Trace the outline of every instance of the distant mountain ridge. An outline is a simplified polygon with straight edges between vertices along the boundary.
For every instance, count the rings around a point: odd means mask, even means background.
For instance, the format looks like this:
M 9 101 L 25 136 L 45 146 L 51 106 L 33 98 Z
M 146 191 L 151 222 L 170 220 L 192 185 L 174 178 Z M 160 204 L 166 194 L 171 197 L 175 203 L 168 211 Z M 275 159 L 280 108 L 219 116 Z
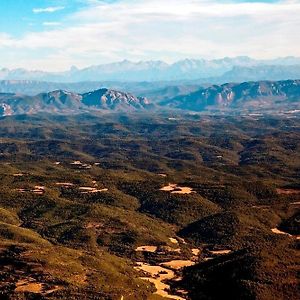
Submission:
M 229 71 L 224 74 L 218 78 L 212 78 L 212 83 L 217 82 L 221 83 L 234 82 L 254 81 L 269 80 L 275 81 L 292 79 L 296 79 L 300 78 L 300 65 L 264 65 L 260 66 L 251 66 L 247 67 L 243 66 L 235 66 Z
M 237 83 L 229 83 L 221 85 L 211 85 L 207 87 L 196 88 L 195 86 L 190 86 L 186 88 L 170 87 L 166 89 L 162 89 L 154 90 L 151 97 L 157 101 L 151 101 L 145 97 L 136 96 L 130 93 L 104 88 L 81 94 L 60 90 L 30 96 L 12 93 L 4 93 L 0 94 L 0 115 L 4 116 L 20 114 L 32 114 L 44 112 L 49 113 L 69 114 L 96 111 L 104 111 L 131 112 L 147 110 L 160 111 L 180 110 L 193 111 L 216 111 L 221 112 L 240 111 L 244 110 L 261 112 L 268 111 L 277 112 L 283 110 L 300 110 L 300 80 L 288 80 L 284 81 L 264 81 Z
M 188 92 L 189 91 L 195 90 L 203 85 L 197 82 L 179 81 L 166 82 L 168 81 L 154 82 L 126 82 L 104 81 L 96 81 L 70 82 L 66 83 L 28 80 L 0 80 L 0 93 L 19 93 L 33 96 L 40 93 L 50 92 L 56 90 L 67 90 L 82 94 L 94 90 L 105 88 L 116 90 L 122 90 L 140 96 L 151 97 L 150 99 L 158 100 L 165 95 L 171 95 L 175 96 L 181 93 L 182 95 L 184 90 Z
M 227 58 L 209 60 L 201 59 L 186 59 L 171 64 L 161 61 L 146 61 L 134 62 L 126 60 L 120 62 L 93 66 L 81 69 L 74 67 L 67 71 L 63 72 L 48 72 L 36 70 L 32 71 L 20 68 L 11 70 L 6 68 L 0 69 L 0 80 L 26 80 L 43 81 L 66 82 L 93 81 L 124 81 L 128 82 L 135 81 L 139 82 L 144 81 L 166 81 L 187 80 L 210 79 L 214 82 L 218 79 L 228 81 L 226 78 L 234 78 L 234 80 L 238 79 L 239 73 L 235 76 L 231 73 L 229 77 L 226 77 L 226 73 L 233 71 L 236 73 L 238 71 L 245 75 L 245 69 L 250 68 L 254 69 L 259 68 L 267 68 L 269 72 L 260 78 L 249 78 L 249 80 L 274 80 L 295 79 L 300 77 L 300 58 L 294 57 L 288 57 L 269 60 L 256 60 L 243 55 L 239 57 Z M 241 80 L 248 80 L 246 77 Z
M 151 106 L 148 100 L 143 97 L 137 97 L 131 94 L 107 89 L 100 89 L 87 93 L 81 94 L 60 90 L 53 91 L 48 93 L 43 93 L 33 96 L 29 96 L 18 94 L 10 94 L 4 93 L 0 94 L 0 115 L 5 116 L 23 114 L 52 113 L 68 114 L 99 110 L 130 111 L 146 109 Z
M 189 94 L 175 97 L 161 102 L 160 105 L 178 109 L 197 111 L 202 111 L 210 108 L 227 109 L 262 109 L 262 111 L 267 108 L 270 109 L 275 109 L 279 106 L 287 108 L 293 105 L 300 108 L 300 80 L 289 80 L 285 81 L 266 81 L 235 83 L 229 83 L 221 85 L 213 85 L 207 88 L 201 88 L 198 90 Z

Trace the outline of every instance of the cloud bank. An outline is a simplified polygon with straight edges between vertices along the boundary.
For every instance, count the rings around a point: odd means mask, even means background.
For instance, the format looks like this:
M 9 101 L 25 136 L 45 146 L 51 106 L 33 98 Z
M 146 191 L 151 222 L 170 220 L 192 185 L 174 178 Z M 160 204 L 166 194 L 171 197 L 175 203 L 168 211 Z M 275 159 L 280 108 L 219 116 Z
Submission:
M 51 20 L 44 22 L 45 30 L 38 32 L 29 32 L 18 38 L 13 37 L 6 33 L 0 33 L 0 54 L 10 66 L 20 66 L 54 70 L 60 70 L 68 68 L 74 64 L 80 67 L 126 59 L 136 60 L 161 59 L 169 62 L 187 57 L 198 58 L 202 57 L 211 58 L 229 56 L 246 55 L 258 58 L 269 58 L 293 55 L 300 56 L 300 41 L 299 37 L 300 19 L 300 1 L 258 2 L 232 2 L 196 0 L 140 0 L 96 1 L 89 1 L 89 5 L 74 13 L 65 16 L 60 22 L 59 28 L 51 26 Z M 13 62 L 12 57 L 20 59 Z

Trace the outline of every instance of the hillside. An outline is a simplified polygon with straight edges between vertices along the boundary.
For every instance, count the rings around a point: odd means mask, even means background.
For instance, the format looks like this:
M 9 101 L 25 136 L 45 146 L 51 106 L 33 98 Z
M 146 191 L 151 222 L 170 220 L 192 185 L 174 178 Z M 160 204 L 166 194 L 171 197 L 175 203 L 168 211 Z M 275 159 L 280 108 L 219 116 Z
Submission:
M 155 114 L 147 111 L 143 113 L 61 115 L 43 114 L 8 116 L 0 119 L 0 298 L 12 300 L 29 299 L 99 299 L 103 300 L 138 299 L 157 300 L 168 299 L 181 300 L 256 299 L 261 300 L 298 299 L 297 280 L 299 257 L 299 225 L 297 221 L 299 208 L 300 119 L 287 116 L 206 116 L 186 114 Z M 44 99 L 62 105 L 70 100 L 64 93 L 58 92 L 50 97 L 45 95 Z M 98 104 L 98 92 L 89 99 L 91 105 Z M 76 98 L 71 97 L 74 106 L 78 104 Z

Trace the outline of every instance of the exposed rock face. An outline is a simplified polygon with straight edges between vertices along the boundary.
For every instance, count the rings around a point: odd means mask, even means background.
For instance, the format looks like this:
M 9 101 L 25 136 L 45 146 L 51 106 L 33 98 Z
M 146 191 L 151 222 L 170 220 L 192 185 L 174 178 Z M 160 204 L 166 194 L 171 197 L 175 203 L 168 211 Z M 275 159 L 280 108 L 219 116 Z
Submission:
M 4 103 L 0 105 L 0 115 L 5 116 L 7 116 L 12 115 L 12 111 L 11 107 L 7 104 Z
M 102 111 L 121 111 L 128 112 L 154 108 L 159 106 L 165 110 L 174 109 L 197 111 L 215 110 L 227 112 L 233 110 L 245 110 L 261 112 L 272 110 L 276 112 L 283 110 L 294 110 L 298 111 L 300 108 L 300 80 L 289 80 L 285 81 L 266 81 L 235 83 L 228 83 L 221 85 L 212 85 L 206 88 L 203 87 L 191 93 L 174 97 L 170 96 L 161 101 L 156 101 L 154 106 L 146 97 L 139 97 L 132 94 L 111 89 L 104 88 L 81 94 L 70 92 L 63 90 L 57 90 L 47 93 L 43 93 L 33 96 L 29 96 L 18 94 L 0 93 L 0 115 L 4 116 L 18 114 L 33 114 L 41 112 L 67 114 L 101 110 Z
M 145 98 L 141 97 L 135 97 L 134 95 L 113 90 L 105 89 L 101 89 L 84 94 L 79 94 L 61 90 L 58 90 L 47 93 L 42 93 L 35 96 L 30 96 L 15 94 L 0 94 L 0 115 L 2 116 L 22 114 L 34 114 L 42 112 L 53 113 L 62 113 L 66 114 L 73 113 L 78 113 L 90 110 L 118 110 L 131 111 L 143 109 L 149 107 L 150 105 L 149 101 Z
M 129 93 L 126 93 L 113 90 L 105 89 L 101 89 L 99 90 L 93 91 L 82 95 L 83 99 L 82 98 L 82 103 L 90 107 L 94 107 L 104 109 L 118 109 L 127 108 L 131 110 L 140 109 L 144 108 L 151 103 L 145 98 L 141 97 L 137 97 Z
M 292 102 L 299 102 L 300 98 L 300 80 L 289 80 L 285 81 L 280 81 L 274 82 L 270 81 L 246 82 L 237 84 L 233 83 L 229 83 L 221 85 L 213 85 L 207 88 L 202 88 L 197 91 L 190 94 L 173 98 L 162 102 L 161 105 L 183 109 L 200 111 L 212 107 L 233 107 L 231 108 L 252 106 L 255 107 L 262 106 L 264 107 L 271 106 L 283 101 Z

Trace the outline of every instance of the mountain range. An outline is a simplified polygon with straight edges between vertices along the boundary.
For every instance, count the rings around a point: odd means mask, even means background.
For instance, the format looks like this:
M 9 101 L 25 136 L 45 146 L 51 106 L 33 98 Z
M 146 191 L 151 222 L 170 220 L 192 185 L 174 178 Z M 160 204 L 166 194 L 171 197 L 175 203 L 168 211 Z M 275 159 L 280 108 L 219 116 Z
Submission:
M 160 103 L 160 105 L 187 110 L 198 111 L 202 111 L 211 108 L 217 108 L 218 110 L 231 109 L 261 109 L 262 111 L 268 109 L 276 110 L 280 106 L 286 109 L 294 107 L 299 107 L 300 101 L 300 80 L 289 80 L 285 81 L 269 81 L 247 82 L 237 84 L 231 83 L 220 85 L 213 85 L 209 87 L 200 89 L 186 95 L 180 95 L 174 98 L 165 100 Z
M 146 98 L 140 97 L 136 97 L 129 93 L 125 93 L 117 91 L 105 89 L 100 89 L 87 93 L 81 94 L 60 90 L 53 91 L 48 93 L 42 93 L 35 96 L 29 96 L 17 94 L 5 94 L 7 93 L 0 94 L 0 115 L 6 116 L 10 115 L 29 114 L 33 114 L 41 112 L 67 114 L 78 113 L 87 111 L 102 110 L 112 110 L 116 111 L 123 110 L 127 111 L 138 110 L 151 106 Z
M 212 60 L 198 59 L 186 59 L 169 64 L 163 61 L 146 61 L 134 62 L 126 60 L 120 62 L 114 63 L 91 66 L 86 68 L 80 69 L 74 66 L 67 71 L 61 72 L 48 72 L 36 70 L 33 71 L 20 68 L 11 70 L 6 68 L 0 69 L 0 80 L 32 80 L 43 81 L 66 82 L 93 81 L 124 81 L 128 82 L 135 81 L 139 82 L 144 81 L 166 81 L 189 80 L 202 80 L 202 82 L 221 83 L 232 81 L 263 80 L 273 80 L 296 79 L 300 77 L 300 58 L 294 57 L 288 57 L 269 60 L 257 60 L 245 56 L 217 59 Z
M 61 90 L 38 94 L 34 96 L 12 93 L 4 93 L 0 94 L 0 115 L 36 114 L 41 112 L 67 114 L 79 113 L 93 111 L 116 111 L 129 112 L 145 110 L 177 110 L 200 111 L 214 110 L 220 112 L 226 112 L 234 110 L 243 110 L 263 112 L 267 110 L 298 110 L 300 102 L 300 80 L 289 80 L 285 81 L 269 81 L 247 82 L 237 84 L 231 83 L 220 85 L 211 85 L 207 87 L 180 87 L 170 87 L 166 89 L 156 90 L 147 93 L 150 97 L 135 96 L 131 93 L 118 91 L 111 89 L 103 88 L 82 94 Z

